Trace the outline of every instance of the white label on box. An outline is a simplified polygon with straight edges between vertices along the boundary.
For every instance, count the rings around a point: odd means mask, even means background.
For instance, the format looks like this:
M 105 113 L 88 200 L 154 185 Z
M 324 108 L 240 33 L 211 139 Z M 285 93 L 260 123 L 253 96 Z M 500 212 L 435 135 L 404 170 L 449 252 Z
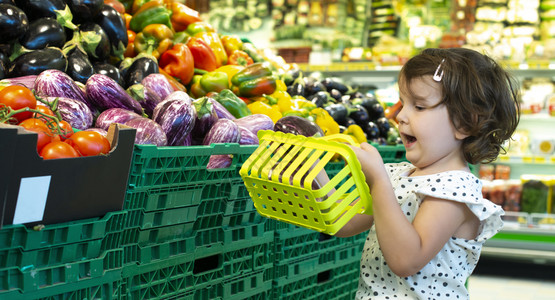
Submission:
M 38 221 L 42 221 L 45 208 L 50 184 L 51 176 L 40 176 L 36 177 L 32 177 L 22 178 L 21 181 L 14 215 L 13 224 L 18 224 Z

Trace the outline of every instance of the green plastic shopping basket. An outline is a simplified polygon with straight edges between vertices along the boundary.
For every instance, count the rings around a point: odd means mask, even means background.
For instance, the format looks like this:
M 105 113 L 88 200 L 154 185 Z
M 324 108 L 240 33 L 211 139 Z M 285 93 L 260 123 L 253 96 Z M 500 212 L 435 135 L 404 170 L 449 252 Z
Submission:
M 259 146 L 243 164 L 239 174 L 242 178 L 258 212 L 263 216 L 332 235 L 340 229 L 356 214 L 372 214 L 371 197 L 360 164 L 353 151 L 344 141 L 357 146 L 351 136 L 340 134 L 316 138 L 266 130 L 258 132 Z M 325 165 L 338 157 L 345 162 L 345 166 L 330 179 L 325 171 Z

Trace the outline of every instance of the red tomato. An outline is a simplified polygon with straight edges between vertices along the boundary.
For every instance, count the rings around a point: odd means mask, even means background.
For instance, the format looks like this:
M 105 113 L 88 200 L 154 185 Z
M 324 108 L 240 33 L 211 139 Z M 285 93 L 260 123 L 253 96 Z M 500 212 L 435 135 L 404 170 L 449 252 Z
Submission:
M 64 140 L 65 140 L 72 136 L 74 132 L 72 127 L 67 121 L 63 120 L 61 120 L 58 124 L 58 126 L 61 132 L 61 139 Z
M 41 102 L 37 102 L 36 108 L 35 109 L 45 114 L 50 116 L 54 116 L 54 112 L 46 105 Z M 45 120 L 49 118 L 38 113 L 34 113 L 33 116 L 33 118 L 37 118 Z
M 45 123 L 41 119 L 35 118 L 30 118 L 22 121 L 19 125 L 30 131 L 36 132 L 38 134 L 37 147 L 37 152 L 40 153 L 43 147 L 47 144 L 53 141 L 54 137 L 50 130 Z
M 0 106 L 6 106 L 10 107 L 15 110 L 22 109 L 26 107 L 33 109 L 36 109 L 37 101 L 32 91 L 24 86 L 18 85 L 11 85 L 0 90 Z M 32 117 L 33 112 L 22 112 L 13 116 L 17 119 L 18 123 L 28 118 Z
M 44 146 L 39 155 L 45 159 L 52 159 L 69 158 L 80 157 L 79 153 L 70 145 L 64 142 L 60 141 L 54 141 Z
M 110 143 L 108 139 L 97 132 L 91 131 L 77 131 L 68 139 L 65 142 L 72 146 L 80 155 L 85 156 L 93 156 L 103 154 L 107 154 L 110 150 Z

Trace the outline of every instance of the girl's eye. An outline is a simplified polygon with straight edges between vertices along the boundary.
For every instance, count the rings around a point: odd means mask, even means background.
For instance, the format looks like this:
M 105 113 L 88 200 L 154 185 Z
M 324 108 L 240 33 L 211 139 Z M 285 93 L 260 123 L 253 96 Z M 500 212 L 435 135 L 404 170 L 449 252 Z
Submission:
M 421 111 L 425 109 L 425 107 L 416 105 L 415 108 L 417 111 Z

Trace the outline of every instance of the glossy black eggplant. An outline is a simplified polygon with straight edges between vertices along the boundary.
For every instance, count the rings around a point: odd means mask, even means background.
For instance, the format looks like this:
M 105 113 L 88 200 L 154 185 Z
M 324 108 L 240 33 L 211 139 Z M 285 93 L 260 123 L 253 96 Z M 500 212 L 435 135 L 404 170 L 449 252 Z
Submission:
M 324 91 L 320 91 L 318 92 L 317 92 L 308 96 L 307 100 L 311 101 L 313 103 L 318 107 L 322 107 L 328 103 L 329 102 L 330 94 Z
M 337 103 L 335 104 L 328 105 L 323 107 L 337 123 L 341 125 L 345 125 L 346 121 L 346 119 L 348 116 L 348 111 L 346 107 L 342 104 Z
M 328 77 L 324 78 L 321 82 L 326 88 L 329 93 L 330 91 L 334 89 L 338 90 L 341 94 L 345 94 L 346 93 L 350 90 L 348 86 L 341 82 L 340 80 Z
M 141 83 L 142 80 L 147 76 L 154 73 L 159 73 L 159 68 L 157 62 L 153 59 L 149 57 L 140 57 L 135 60 L 129 67 L 126 72 L 125 82 L 126 88 L 134 84 Z
M 7 70 L 6 64 L 2 61 L 0 61 L 0 79 L 4 79 L 6 77 L 8 69 Z
M 107 59 L 109 55 L 110 49 L 110 41 L 106 33 L 101 26 L 95 23 L 91 22 L 87 22 L 79 26 L 80 33 L 81 43 L 90 60 L 93 61 L 102 61 Z
M 12 1 L 14 0 L 0 0 L 0 4 L 9 4 L 14 5 L 16 4 Z
M 44 17 L 49 17 L 57 19 L 58 15 L 64 11 L 67 6 L 64 0 L 14 0 L 15 4 L 19 7 L 24 10 L 30 20 L 33 20 Z M 69 6 L 67 9 L 69 10 Z M 58 13 L 55 12 L 58 11 Z
M 124 83 L 122 77 L 118 68 L 114 66 L 114 65 L 107 62 L 96 62 L 94 63 L 93 64 L 94 72 L 98 74 L 102 74 L 107 76 L 113 79 L 119 84 L 123 87 Z
M 29 28 L 19 40 L 20 44 L 26 48 L 32 50 L 42 49 L 49 46 L 61 48 L 66 42 L 66 35 L 65 30 L 54 18 L 41 18 L 33 21 L 29 24 Z
M 343 94 L 338 90 L 336 89 L 333 89 L 329 90 L 329 92 L 330 96 L 337 102 L 342 102 L 342 98 Z
M 68 64 L 66 72 L 73 80 L 86 84 L 87 79 L 94 74 L 94 69 L 86 53 L 78 47 L 74 47 L 67 55 Z
M 64 0 L 69 7 L 73 15 L 73 20 L 75 24 L 81 24 L 85 22 L 89 21 L 96 17 L 100 11 L 103 4 L 104 6 L 103 0 Z
M 351 110 L 349 112 L 348 117 L 354 120 L 357 124 L 361 125 L 362 124 L 367 123 L 371 120 L 367 111 L 363 106 L 359 105 L 353 105 Z
M 128 44 L 128 40 L 127 29 L 124 21 L 120 14 L 111 6 L 107 5 L 103 5 L 101 8 L 99 13 L 94 20 L 104 31 L 107 35 L 110 41 L 111 46 L 110 53 L 111 55 L 120 59 L 123 59 L 123 54 Z
M 9 77 L 15 77 L 29 75 L 38 75 L 43 71 L 49 69 L 55 69 L 66 72 L 67 64 L 67 59 L 64 53 L 59 48 L 53 47 L 47 47 L 47 48 L 36 50 L 22 54 L 15 59 L 10 66 Z
M 29 27 L 29 23 L 28 18 L 25 12 L 17 6 L 9 4 L 0 4 L 0 44 L 7 44 L 11 43 L 23 35 L 27 31 Z
M 287 92 L 292 96 L 300 96 L 305 97 L 305 83 L 304 78 L 300 77 L 296 79 L 295 79 L 292 84 L 287 87 Z
M 0 61 L 1 61 L 7 66 L 8 66 L 10 62 L 9 57 L 11 53 L 12 49 L 11 45 L 5 44 L 0 44 Z

